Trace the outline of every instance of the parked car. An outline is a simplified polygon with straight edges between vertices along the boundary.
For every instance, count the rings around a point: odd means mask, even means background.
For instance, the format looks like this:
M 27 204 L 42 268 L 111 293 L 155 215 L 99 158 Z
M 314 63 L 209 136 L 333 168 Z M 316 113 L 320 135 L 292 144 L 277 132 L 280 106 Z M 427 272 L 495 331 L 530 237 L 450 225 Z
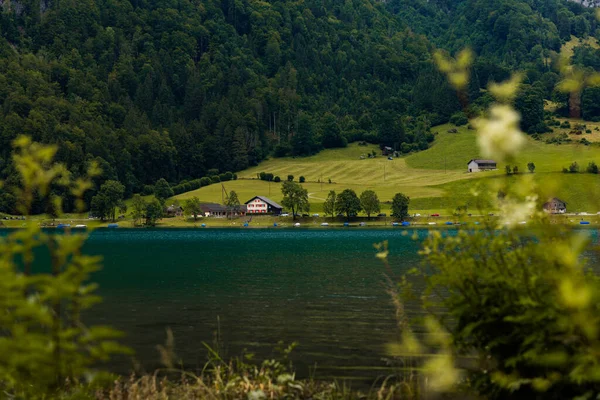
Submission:
M 302 214 L 302 217 L 309 217 L 309 214 Z
M 313 217 L 319 217 L 319 214 L 317 213 L 312 214 Z
M 433 217 L 438 217 L 441 215 L 439 213 L 435 213 L 430 215 Z
M 379 217 L 386 217 L 386 213 L 380 213 L 376 216 Z

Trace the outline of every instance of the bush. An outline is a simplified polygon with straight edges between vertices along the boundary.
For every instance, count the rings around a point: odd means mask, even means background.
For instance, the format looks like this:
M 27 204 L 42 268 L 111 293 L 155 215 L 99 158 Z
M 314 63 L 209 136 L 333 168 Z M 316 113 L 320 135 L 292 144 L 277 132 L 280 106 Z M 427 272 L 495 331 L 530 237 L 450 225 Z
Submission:
M 586 244 L 573 245 L 577 234 L 569 229 L 547 224 L 532 237 L 530 232 L 517 229 L 498 229 L 494 226 L 478 231 L 461 230 L 455 235 L 430 234 L 423 245 L 424 262 L 403 280 L 402 291 L 410 298 L 423 299 L 423 308 L 436 317 L 425 326 L 446 326 L 450 336 L 442 340 L 453 344 L 456 354 L 474 356 L 473 365 L 464 380 L 477 391 L 477 398 L 496 399 L 548 399 L 585 398 L 592 393 L 598 393 L 599 376 L 595 374 L 597 364 L 598 336 L 600 321 L 598 310 L 599 277 L 588 273 L 582 253 Z M 424 291 L 416 293 L 410 286 L 415 281 L 426 283 Z M 439 373 L 440 367 L 431 370 Z
M 192 188 L 192 190 L 194 190 L 198 189 L 202 186 L 201 181 L 200 179 L 196 179 L 189 182 Z
M 211 177 L 215 176 L 219 174 L 219 170 L 215 168 L 211 169 L 210 168 L 207 172 L 207 176 L 210 177 Z
M 580 141 L 580 143 L 586 146 L 590 145 L 592 143 L 585 138 L 582 138 Z
M 232 175 L 230 171 L 229 173 L 223 173 L 219 175 L 220 180 L 223 182 L 231 180 Z
M 596 163 L 592 161 L 592 162 L 589 163 L 587 169 L 585 170 L 589 173 L 596 174 L 598 173 L 598 167 Z
M 210 178 L 212 184 L 213 183 L 219 183 L 220 181 L 220 180 L 219 176 L 214 176 Z
M 460 126 L 468 124 L 468 119 L 464 112 L 457 112 L 450 117 L 450 123 L 451 123 L 457 126 Z
M 232 180 L 237 180 L 238 178 L 237 174 L 234 173 L 232 177 L 234 179 Z
M 278 182 L 282 181 L 281 180 L 279 176 L 275 176 L 273 180 L 273 181 L 278 183 Z
M 305 182 L 305 178 L 304 176 L 300 176 L 299 181 L 300 183 L 304 183 Z
M 202 177 L 200 180 L 201 186 L 203 187 L 208 186 L 213 183 L 209 177 Z
M 142 190 L 141 194 L 145 196 L 150 195 L 154 193 L 154 186 L 152 185 L 144 185 Z
M 272 173 L 268 173 L 266 174 L 266 178 L 265 180 L 269 181 L 273 181 L 274 175 Z
M 291 181 L 290 182 L 294 180 L 294 175 L 288 175 L 287 177 L 287 181 Z
M 259 179 L 265 181 L 263 180 L 267 180 L 266 177 L 266 173 L 264 172 L 260 172 L 258 175 Z
M 564 121 L 560 124 L 560 128 L 568 129 L 571 128 L 571 123 L 570 125 L 569 121 Z
M 578 173 L 579 171 L 579 166 L 577 162 L 573 162 L 569 167 L 569 172 L 572 173 Z

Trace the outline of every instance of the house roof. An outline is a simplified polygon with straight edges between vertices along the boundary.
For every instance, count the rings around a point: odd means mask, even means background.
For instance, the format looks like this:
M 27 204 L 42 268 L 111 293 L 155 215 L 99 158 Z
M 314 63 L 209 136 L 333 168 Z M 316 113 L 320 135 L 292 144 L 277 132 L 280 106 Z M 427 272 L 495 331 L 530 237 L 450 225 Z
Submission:
M 492 160 L 480 159 L 472 159 L 466 164 L 471 164 L 469 163 L 474 162 L 478 164 L 496 164 L 496 161 Z
M 277 203 L 263 196 L 254 196 L 254 197 L 244 203 L 246 204 L 250 203 L 252 201 L 257 198 L 270 205 L 273 207 L 281 209 L 283 209 L 283 207 Z
M 233 209 L 217 203 L 203 203 L 199 205 L 203 213 L 204 212 L 224 212 L 233 211 Z M 242 211 L 246 213 L 247 209 L 246 205 L 240 205 L 238 211 Z
M 543 205 L 544 207 L 548 205 L 549 205 L 550 202 L 554 201 L 559 202 L 565 205 L 565 207 L 567 203 L 559 199 L 559 198 L 554 197 L 552 198 L 551 198 Z

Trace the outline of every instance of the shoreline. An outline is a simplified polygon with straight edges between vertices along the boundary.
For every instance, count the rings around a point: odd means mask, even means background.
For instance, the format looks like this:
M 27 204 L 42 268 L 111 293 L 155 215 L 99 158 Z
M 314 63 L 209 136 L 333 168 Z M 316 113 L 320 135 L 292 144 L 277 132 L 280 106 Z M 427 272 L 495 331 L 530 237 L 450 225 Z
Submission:
M 200 218 L 196 221 L 179 217 L 165 218 L 154 226 L 136 226 L 131 219 L 123 219 L 113 222 L 71 217 L 65 217 L 53 220 L 37 216 L 29 217 L 25 220 L 19 219 L 0 219 L 0 230 L 23 228 L 29 224 L 36 224 L 47 230 L 67 230 L 80 231 L 98 229 L 251 229 L 313 229 L 317 230 L 338 229 L 400 229 L 404 230 L 413 229 L 456 229 L 460 227 L 474 227 L 499 220 L 500 216 L 481 216 L 468 217 L 431 216 L 421 217 L 411 217 L 406 221 L 410 224 L 405 226 L 389 218 L 369 219 L 361 217 L 355 218 L 348 222 L 335 218 L 316 217 L 300 218 L 295 221 L 288 217 L 262 216 L 255 216 L 249 223 L 245 217 L 232 219 L 209 217 Z M 568 226 L 577 226 L 581 228 L 591 228 L 600 226 L 600 215 L 549 215 L 550 224 L 558 224 Z M 527 227 L 526 221 L 518 226 Z M 86 225 L 83 227 L 76 227 L 76 225 Z M 116 227 L 108 226 L 115 223 Z M 301 225 L 295 227 L 296 222 Z M 323 222 L 329 225 L 323 226 Z

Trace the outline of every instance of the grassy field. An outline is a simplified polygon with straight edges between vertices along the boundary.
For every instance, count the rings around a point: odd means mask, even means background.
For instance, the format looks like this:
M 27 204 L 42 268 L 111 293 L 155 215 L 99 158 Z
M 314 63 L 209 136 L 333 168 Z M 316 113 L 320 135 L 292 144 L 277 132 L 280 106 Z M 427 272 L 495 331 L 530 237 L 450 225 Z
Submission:
M 458 128 L 458 133 L 448 133 L 449 125 L 435 127 L 436 137 L 435 142 L 428 150 L 392 160 L 380 155 L 376 146 L 360 146 L 354 143 L 345 149 L 326 150 L 314 156 L 303 158 L 274 158 L 239 173 L 239 180 L 222 183 L 227 191 L 236 190 L 242 203 L 256 195 L 264 195 L 276 201 L 282 200 L 279 183 L 260 181 L 256 175 L 262 171 L 272 173 L 284 180 L 290 173 L 296 180 L 303 175 L 307 181 L 304 185 L 308 190 L 311 203 L 311 212 L 322 213 L 324 200 L 331 189 L 338 193 L 347 188 L 354 189 L 358 194 L 367 189 L 373 189 L 384 203 L 382 212 L 389 212 L 389 203 L 395 193 L 402 192 L 411 197 L 411 213 L 440 213 L 447 214 L 457 207 L 465 204 L 473 208 L 476 202 L 472 192 L 496 192 L 506 179 L 529 179 L 544 190 L 547 195 L 559 197 L 568 203 L 568 210 L 594 212 L 600 210 L 600 176 L 585 173 L 585 169 L 590 161 L 600 164 L 600 147 L 577 144 L 552 145 L 530 139 L 520 156 L 509 165 L 519 167 L 520 174 L 506 177 L 504 164 L 499 163 L 497 172 L 466 173 L 466 165 L 470 159 L 480 157 L 476 141 L 476 132 L 463 127 Z M 181 201 L 196 195 L 205 202 L 222 202 L 222 189 L 220 183 L 176 196 Z M 567 174 L 560 172 L 567 167 L 576 160 L 582 172 L 578 174 Z M 379 155 L 373 159 L 363 159 L 359 157 L 375 149 Z M 537 166 L 534 174 L 527 173 L 527 165 L 531 161 Z

